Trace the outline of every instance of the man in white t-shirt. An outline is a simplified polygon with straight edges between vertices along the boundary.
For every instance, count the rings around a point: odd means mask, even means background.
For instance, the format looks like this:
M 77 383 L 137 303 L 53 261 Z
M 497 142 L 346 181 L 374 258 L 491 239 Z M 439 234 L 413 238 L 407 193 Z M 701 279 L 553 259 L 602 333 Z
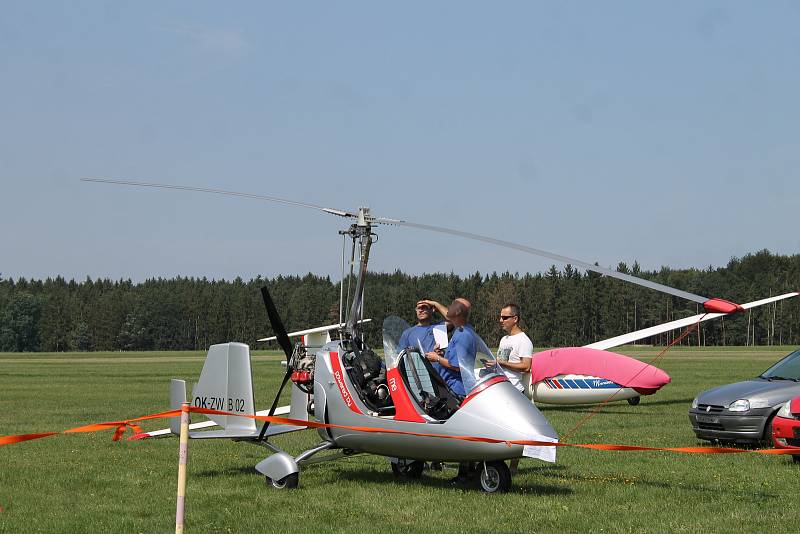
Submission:
M 526 385 L 523 381 L 524 374 L 530 372 L 533 349 L 532 342 L 519 326 L 520 318 L 520 309 L 515 303 L 508 303 L 500 310 L 500 327 L 508 334 L 500 340 L 496 361 L 488 360 L 485 365 L 488 368 L 493 368 L 495 363 L 500 366 L 511 383 L 515 388 L 524 393 Z
M 496 364 L 500 366 L 513 386 L 523 394 L 527 385 L 523 380 L 524 374 L 530 372 L 533 352 L 533 345 L 530 339 L 519 326 L 520 318 L 520 309 L 515 303 L 508 303 L 501 309 L 499 318 L 501 327 L 507 334 L 501 339 L 498 347 Z M 516 473 L 519 465 L 519 459 L 513 459 L 510 463 L 510 469 L 512 473 Z M 496 362 L 490 360 L 485 363 L 485 368 L 494 368 Z

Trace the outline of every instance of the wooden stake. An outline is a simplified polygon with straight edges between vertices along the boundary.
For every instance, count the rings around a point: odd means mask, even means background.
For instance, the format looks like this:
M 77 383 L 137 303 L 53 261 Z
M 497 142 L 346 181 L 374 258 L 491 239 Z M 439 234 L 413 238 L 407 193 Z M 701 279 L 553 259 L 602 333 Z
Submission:
M 176 534 L 183 534 L 184 530 L 184 511 L 187 470 L 188 447 L 189 431 L 189 402 L 183 402 L 181 408 L 181 421 L 179 445 L 179 457 L 178 478 L 177 497 L 176 520 Z

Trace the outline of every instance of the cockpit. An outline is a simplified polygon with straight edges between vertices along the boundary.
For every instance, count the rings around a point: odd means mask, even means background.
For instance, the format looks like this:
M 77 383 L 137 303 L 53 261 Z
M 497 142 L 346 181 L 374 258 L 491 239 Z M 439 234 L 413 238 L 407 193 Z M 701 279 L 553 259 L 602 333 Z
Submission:
M 460 406 L 464 398 L 451 390 L 431 363 L 418 349 L 407 348 L 402 350 L 397 359 L 397 368 L 406 388 L 415 402 L 427 415 L 437 420 L 447 420 Z
M 424 356 L 423 347 L 399 347 L 402 333 L 410 327 L 403 319 L 395 316 L 385 318 L 383 332 L 384 357 L 383 361 L 372 351 L 365 347 L 360 350 L 355 349 L 345 357 L 346 368 L 352 381 L 357 387 L 360 398 L 375 416 L 385 416 L 403 420 L 432 423 L 445 421 L 455 413 L 469 395 L 488 379 L 505 376 L 500 372 L 482 371 L 479 377 L 475 369 L 475 362 L 479 359 L 493 359 L 492 352 L 476 334 L 477 356 L 469 361 L 459 361 L 459 371 L 467 396 L 453 392 L 434 365 Z

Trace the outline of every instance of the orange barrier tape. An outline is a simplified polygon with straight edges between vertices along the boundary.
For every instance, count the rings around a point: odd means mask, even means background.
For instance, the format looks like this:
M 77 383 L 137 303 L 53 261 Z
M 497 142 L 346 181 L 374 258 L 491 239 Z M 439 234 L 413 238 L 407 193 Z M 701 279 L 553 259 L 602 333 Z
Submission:
M 190 407 L 188 411 L 208 415 L 219 415 L 245 417 L 256 420 L 301 427 L 341 429 L 369 433 L 380 433 L 499 444 L 514 445 L 569 447 L 607 451 L 636 451 L 669 452 L 697 454 L 729 454 L 746 453 L 776 455 L 800 454 L 800 448 L 788 449 L 767 449 L 755 450 L 718 447 L 652 447 L 610 444 L 578 444 L 558 442 L 556 443 L 531 440 L 501 440 L 493 438 L 470 436 L 454 436 L 380 428 L 340 425 L 278 417 L 241 414 L 196 407 Z M 142 431 L 134 422 L 175 417 L 180 416 L 181 410 L 172 410 L 120 421 L 92 424 L 66 430 L 60 433 L 91 432 L 114 428 L 115 432 L 112 438 L 115 441 L 119 440 L 126 428 L 131 427 L 136 433 Z M 29 434 L 10 436 L 0 436 L 0 446 L 52 436 L 60 432 L 48 432 L 50 433 Z M 130 439 L 137 439 L 135 435 Z
M 121 421 L 92 424 L 63 431 L 67 433 L 92 432 L 111 428 L 115 428 L 115 432 L 112 438 L 113 441 L 118 441 L 124 433 L 126 428 L 129 427 L 136 433 L 142 433 L 142 428 L 132 423 L 140 421 L 159 419 L 178 416 L 180 415 L 180 410 L 169 410 L 171 411 L 161 412 L 140 417 Z
M 329 424 L 312 421 L 305 421 L 274 416 L 240 415 L 240 416 L 273 423 L 316 428 L 331 428 L 372 433 L 382 433 L 467 441 L 513 445 L 572 447 L 608 451 L 653 451 L 701 454 L 725 454 L 748 453 L 782 455 L 789 454 L 800 454 L 800 449 L 767 449 L 755 450 L 720 447 L 652 447 L 609 444 L 577 444 L 558 442 L 557 443 L 531 440 L 502 440 L 491 438 L 468 436 L 450 436 L 435 434 L 376 428 Z M 227 412 L 202 408 L 191 407 L 190 411 L 197 413 L 213 415 L 238 415 Z
M 43 438 L 58 434 L 58 432 L 49 432 L 45 433 L 26 434 L 20 435 L 0 436 L 0 446 L 12 444 L 21 442 Z

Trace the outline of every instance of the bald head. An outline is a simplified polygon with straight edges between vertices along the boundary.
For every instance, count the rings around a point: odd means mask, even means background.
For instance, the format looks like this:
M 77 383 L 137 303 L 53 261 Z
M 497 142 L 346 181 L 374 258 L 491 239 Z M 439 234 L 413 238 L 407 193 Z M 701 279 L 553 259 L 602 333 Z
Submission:
M 447 319 L 452 322 L 454 326 L 459 327 L 464 325 L 468 322 L 471 303 L 467 300 L 462 298 L 457 298 L 452 302 L 448 308 Z

